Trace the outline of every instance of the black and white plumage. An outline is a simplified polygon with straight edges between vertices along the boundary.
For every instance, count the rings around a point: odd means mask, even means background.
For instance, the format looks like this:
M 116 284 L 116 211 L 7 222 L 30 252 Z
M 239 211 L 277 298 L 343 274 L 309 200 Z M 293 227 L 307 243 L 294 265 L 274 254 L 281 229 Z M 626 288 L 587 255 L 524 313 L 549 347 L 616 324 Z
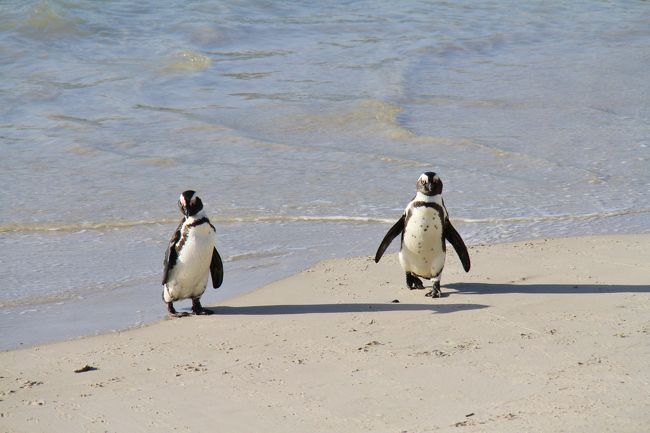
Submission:
M 172 302 L 184 299 L 192 299 L 192 311 L 196 314 L 212 314 L 212 312 L 203 308 L 199 300 L 207 287 L 208 273 L 211 277 L 214 289 L 220 287 L 223 280 L 223 266 L 221 258 L 215 246 L 215 228 L 210 222 L 204 211 L 202 202 L 195 191 L 189 190 L 181 194 L 178 203 L 180 209 L 184 216 L 170 240 L 164 259 L 163 286 L 163 299 L 167 304 L 169 313 L 174 316 L 180 316 L 184 315 L 176 312 Z
M 407 286 L 411 289 L 425 289 L 419 277 L 433 280 L 433 289 L 426 296 L 441 297 L 440 282 L 440 275 L 444 267 L 446 254 L 446 240 L 450 242 L 456 251 L 466 272 L 470 271 L 470 260 L 468 252 L 463 240 L 449 220 L 448 213 L 442 198 L 442 182 L 436 173 L 426 172 L 421 175 L 417 182 L 417 190 L 416 195 L 406 208 L 401 218 L 391 227 L 379 246 L 375 258 L 375 263 L 379 261 L 386 249 L 394 239 L 401 234 L 401 245 L 399 255 L 399 261 L 406 274 Z

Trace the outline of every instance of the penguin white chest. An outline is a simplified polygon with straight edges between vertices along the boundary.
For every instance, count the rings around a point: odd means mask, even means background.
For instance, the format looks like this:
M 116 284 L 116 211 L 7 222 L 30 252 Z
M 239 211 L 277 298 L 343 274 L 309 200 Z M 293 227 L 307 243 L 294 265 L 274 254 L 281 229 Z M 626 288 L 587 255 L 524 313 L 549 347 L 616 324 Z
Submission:
M 215 237 L 214 232 L 209 224 L 202 224 L 188 230 L 186 238 L 178 255 L 177 262 L 173 269 L 170 281 L 166 284 L 172 298 L 176 300 L 199 297 L 205 291 L 209 274 L 209 269 L 215 243 Z
M 423 278 L 434 278 L 442 271 L 445 261 L 445 249 L 443 233 L 443 222 L 440 217 L 440 213 L 436 208 L 425 206 L 410 208 L 410 214 L 404 230 L 402 246 L 399 255 L 400 262 L 405 272 L 409 272 Z

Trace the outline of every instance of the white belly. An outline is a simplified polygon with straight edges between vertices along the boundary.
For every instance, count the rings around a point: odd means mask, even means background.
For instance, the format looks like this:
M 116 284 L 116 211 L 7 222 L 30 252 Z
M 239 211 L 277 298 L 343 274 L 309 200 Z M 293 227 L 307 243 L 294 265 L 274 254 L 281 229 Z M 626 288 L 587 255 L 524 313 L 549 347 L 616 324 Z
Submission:
M 410 272 L 420 277 L 429 279 L 437 276 L 443 269 L 446 255 L 444 249 L 443 228 L 438 211 L 428 207 L 420 207 L 412 210 L 412 213 L 405 228 L 402 246 L 399 256 L 400 263 L 405 272 Z
M 202 224 L 202 225 L 192 229 L 177 259 L 176 264 L 172 270 L 170 277 L 165 287 L 164 294 L 165 302 L 169 302 L 189 298 L 199 298 L 205 291 L 209 275 L 209 269 L 214 246 L 214 233 L 208 224 Z

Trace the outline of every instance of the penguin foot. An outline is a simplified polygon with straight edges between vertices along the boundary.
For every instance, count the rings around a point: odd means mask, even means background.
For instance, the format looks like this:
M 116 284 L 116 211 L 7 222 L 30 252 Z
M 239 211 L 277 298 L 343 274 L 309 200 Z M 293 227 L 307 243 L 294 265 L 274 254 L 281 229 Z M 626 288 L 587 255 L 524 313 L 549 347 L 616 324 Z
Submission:
M 193 308 L 193 314 L 198 315 L 210 315 L 214 314 L 214 312 L 210 310 L 202 308 L 199 310 L 194 310 Z
M 431 291 L 426 293 L 425 296 L 435 298 L 440 298 L 442 294 L 441 295 L 440 282 L 438 281 L 434 281 L 433 287 Z
M 203 308 L 200 302 L 201 301 L 197 299 L 193 299 L 192 310 L 193 314 L 198 315 L 212 315 L 213 311 Z
M 177 313 L 171 313 L 170 312 L 169 317 L 174 318 L 180 318 L 189 316 L 190 314 L 186 312 L 179 312 L 181 313 L 175 312 Z
M 410 290 L 423 290 L 424 286 L 421 280 L 417 277 L 410 273 L 406 273 L 406 283 Z
M 168 312 L 170 317 L 174 317 L 178 318 L 182 317 L 189 316 L 189 313 L 185 312 L 178 313 L 175 309 L 172 302 L 168 302 L 167 305 Z

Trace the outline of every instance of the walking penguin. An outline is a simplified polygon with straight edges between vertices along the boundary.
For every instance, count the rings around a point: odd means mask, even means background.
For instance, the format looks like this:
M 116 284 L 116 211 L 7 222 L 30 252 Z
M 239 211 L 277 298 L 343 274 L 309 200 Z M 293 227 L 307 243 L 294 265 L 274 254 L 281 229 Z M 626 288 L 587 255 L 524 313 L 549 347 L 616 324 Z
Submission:
M 212 314 L 212 311 L 203 308 L 200 302 L 200 298 L 206 289 L 209 273 L 214 288 L 220 287 L 223 280 L 223 266 L 221 258 L 215 246 L 215 228 L 210 222 L 203 208 L 203 203 L 194 190 L 187 190 L 181 194 L 178 203 L 183 218 L 171 238 L 164 258 L 163 289 L 163 299 L 171 316 L 182 317 L 188 313 L 177 313 L 174 307 L 173 302 L 185 299 L 192 299 L 192 313 L 199 315 Z
M 406 274 L 406 284 L 411 289 L 425 289 L 420 278 L 433 279 L 433 289 L 425 295 L 437 298 L 441 296 L 440 283 L 440 276 L 445 263 L 446 249 L 445 239 L 452 244 L 457 253 L 466 272 L 470 271 L 470 258 L 466 247 L 462 238 L 449 221 L 448 214 L 442 195 L 443 184 L 439 176 L 432 172 L 425 172 L 418 178 L 416 195 L 408 204 L 401 218 L 391 227 L 379 246 L 375 258 L 375 263 L 379 261 L 386 249 L 396 236 L 401 235 L 401 245 L 399 255 L 399 261 Z

